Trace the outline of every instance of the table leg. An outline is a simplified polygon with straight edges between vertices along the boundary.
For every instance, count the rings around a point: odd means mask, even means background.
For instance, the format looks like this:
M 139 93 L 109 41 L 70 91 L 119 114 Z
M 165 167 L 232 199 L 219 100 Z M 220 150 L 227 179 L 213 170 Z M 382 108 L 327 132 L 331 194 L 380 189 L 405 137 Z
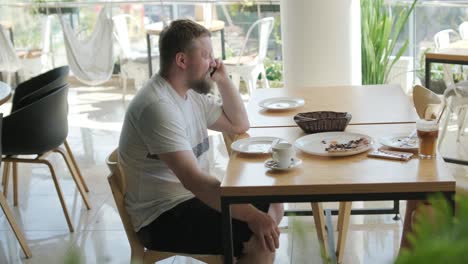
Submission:
M 394 200 L 394 204 L 395 216 L 394 215 L 393 220 L 397 221 L 400 220 L 399 211 L 400 209 L 399 200 Z
M 425 61 L 425 74 L 426 88 L 429 89 L 430 89 L 430 84 L 431 74 L 430 76 L 431 71 L 430 66 L 431 68 L 431 61 L 426 58 Z
M 223 236 L 224 242 L 223 240 L 224 252 L 224 263 L 227 264 L 232 264 L 233 262 L 233 255 L 232 234 L 232 221 L 231 217 L 230 204 L 227 202 L 222 198 L 221 199 L 221 209 L 223 225 Z
M 351 212 L 351 208 L 352 202 L 340 202 L 339 206 L 338 227 L 338 238 L 336 254 L 337 258 L 337 263 L 342 263 L 344 254 L 344 250 L 348 231 L 349 227 L 349 221 Z
M 221 43 L 222 59 L 224 60 L 226 59 L 225 44 L 225 35 L 224 28 L 223 28 L 220 33 L 221 33 Z
M 148 34 L 146 34 L 147 50 L 148 54 L 148 66 L 149 74 L 149 78 L 151 78 L 152 74 L 152 63 L 151 48 L 151 44 L 150 35 Z
M 444 195 L 447 200 L 448 203 L 452 210 L 453 215 L 455 218 L 456 212 L 455 195 L 454 193 L 449 193 Z
M 9 34 L 11 42 L 14 48 L 14 39 L 13 30 L 11 26 L 8 31 L 9 31 Z M 15 74 L 15 87 L 18 86 L 20 81 L 18 71 L 16 71 Z
M 325 220 L 323 212 L 323 208 L 321 203 L 313 202 L 311 204 L 314 220 L 317 232 L 317 236 L 321 247 L 321 250 L 327 259 L 329 258 L 330 251 L 329 250 L 328 239 L 328 235 L 327 233 Z

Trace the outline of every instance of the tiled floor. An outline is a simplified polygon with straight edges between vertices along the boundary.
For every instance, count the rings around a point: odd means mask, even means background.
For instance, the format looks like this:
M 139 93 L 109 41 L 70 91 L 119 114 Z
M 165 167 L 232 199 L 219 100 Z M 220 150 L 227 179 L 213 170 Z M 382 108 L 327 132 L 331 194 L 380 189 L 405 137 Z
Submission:
M 63 161 L 57 155 L 50 155 L 51 159 L 56 168 L 76 232 L 69 233 L 49 172 L 43 165 L 21 165 L 19 173 L 19 207 L 12 207 L 11 189 L 8 199 L 18 222 L 24 232 L 33 255 L 31 259 L 25 258 L 3 214 L 0 214 L 0 263 L 63 263 L 66 256 L 70 255 L 71 248 L 84 263 L 129 263 L 130 249 L 106 180 L 108 170 L 104 162 L 106 156 L 116 147 L 124 114 L 125 106 L 121 99 L 121 90 L 112 86 L 101 87 L 74 87 L 70 92 L 69 142 L 90 189 L 91 210 L 86 210 Z M 380 215 L 376 216 L 352 216 L 344 263 L 391 263 L 398 251 L 402 222 L 392 220 L 393 215 Z M 277 254 L 276 263 L 321 263 L 320 254 L 312 217 L 286 217 L 282 224 L 281 244 Z M 221 136 L 217 133 L 211 133 L 210 139 L 212 144 L 212 172 L 222 178 L 227 159 Z M 452 155 L 467 158 L 468 135 L 462 138 L 462 145 L 455 144 L 454 136 L 457 127 L 451 126 L 443 152 Z M 461 186 L 468 186 L 468 167 L 449 165 Z M 175 257 L 160 263 L 196 263 L 198 262 L 182 257 Z M 391 203 L 367 203 L 357 202 L 352 206 L 359 207 L 391 206 Z M 7 113 L 10 105 L 6 104 L 0 107 L 1 112 Z M 292 205 L 291 207 L 309 207 L 306 205 Z M 401 206 L 404 213 L 404 201 Z M 331 207 L 337 204 L 326 204 Z

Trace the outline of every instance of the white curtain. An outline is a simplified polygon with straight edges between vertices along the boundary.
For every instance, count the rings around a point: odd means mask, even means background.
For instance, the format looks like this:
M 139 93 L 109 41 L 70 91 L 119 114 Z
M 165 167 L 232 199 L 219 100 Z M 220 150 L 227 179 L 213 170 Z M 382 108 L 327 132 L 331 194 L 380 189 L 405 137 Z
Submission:
M 91 85 L 98 85 L 111 79 L 114 64 L 112 35 L 113 29 L 112 19 L 108 17 L 107 9 L 103 8 L 99 15 L 93 32 L 87 39 L 81 40 L 74 31 L 70 24 L 65 20 L 63 16 L 59 16 L 64 36 L 68 62 L 71 70 L 77 79 L 86 84 Z

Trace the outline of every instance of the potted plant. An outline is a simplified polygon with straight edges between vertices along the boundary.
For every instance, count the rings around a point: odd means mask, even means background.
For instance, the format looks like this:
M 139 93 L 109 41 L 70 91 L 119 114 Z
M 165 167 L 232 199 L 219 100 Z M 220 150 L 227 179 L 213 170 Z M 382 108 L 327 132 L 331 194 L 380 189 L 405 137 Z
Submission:
M 47 14 L 45 15 L 54 14 L 78 14 L 79 12 L 79 8 L 77 7 L 62 7 L 44 6 L 45 3 L 50 2 L 72 2 L 75 0 L 58 0 L 60 1 L 52 0 L 33 0 L 31 1 L 37 5 L 33 10 L 34 13 Z
M 465 196 L 456 196 L 455 200 L 457 205 L 457 211 L 454 218 L 452 209 L 447 201 L 440 195 L 430 199 L 431 207 L 432 208 L 430 216 L 426 215 L 422 217 L 416 218 L 416 222 L 414 226 L 414 233 L 409 234 L 409 239 L 413 249 L 403 249 L 395 262 L 397 264 L 438 263 L 468 263 L 468 235 L 468 198 Z
M 401 11 L 394 15 L 389 8 L 384 6 L 384 0 L 361 0 L 361 43 L 362 65 L 362 84 L 381 84 L 386 83 L 390 70 L 403 54 L 406 50 L 408 46 L 408 40 L 406 39 L 402 47 L 396 51 L 394 59 L 389 58 L 394 54 L 396 47 L 396 41 L 399 37 L 407 21 L 410 14 L 413 10 L 417 1 L 418 0 L 414 0 L 409 8 L 402 8 Z
M 266 58 L 264 63 L 265 65 L 266 77 L 268 80 L 271 88 L 283 87 L 284 85 L 282 80 L 283 66 L 281 61 L 273 60 Z

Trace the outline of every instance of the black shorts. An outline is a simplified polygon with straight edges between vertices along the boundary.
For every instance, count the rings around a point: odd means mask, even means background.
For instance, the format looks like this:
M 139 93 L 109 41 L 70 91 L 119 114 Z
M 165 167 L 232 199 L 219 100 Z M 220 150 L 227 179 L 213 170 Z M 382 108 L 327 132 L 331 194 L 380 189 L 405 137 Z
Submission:
M 190 254 L 202 254 L 223 255 L 222 220 L 221 213 L 213 209 L 205 204 L 197 198 L 192 198 L 165 212 L 156 219 L 150 224 L 140 229 L 137 233 L 137 235 L 144 246 L 149 249 L 163 251 Z M 232 218 L 232 223 L 234 256 L 239 257 L 243 251 L 243 243 L 248 241 L 251 237 L 253 233 L 248 227 L 247 223 Z M 254 204 L 255 207 L 264 212 L 268 212 L 269 204 Z

